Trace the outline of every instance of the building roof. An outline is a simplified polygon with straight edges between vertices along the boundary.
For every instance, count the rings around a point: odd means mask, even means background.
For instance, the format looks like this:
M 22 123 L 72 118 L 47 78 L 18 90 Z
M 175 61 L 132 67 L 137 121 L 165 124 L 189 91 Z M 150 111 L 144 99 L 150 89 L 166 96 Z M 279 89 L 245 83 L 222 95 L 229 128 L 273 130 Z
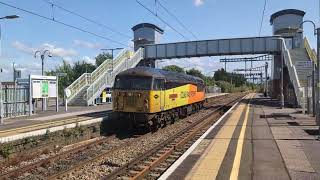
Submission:
M 157 26 L 153 24 L 149 23 L 142 23 L 138 24 L 133 27 L 132 28 L 133 31 L 137 31 L 135 30 L 146 27 L 154 29 L 160 33 L 163 34 L 164 32 L 164 30 Z
M 288 14 L 292 14 L 302 16 L 306 15 L 305 14 L 305 12 L 300 10 L 294 9 L 284 9 L 286 10 L 282 10 L 275 13 L 271 15 L 270 22 L 272 24 L 273 24 L 273 20 L 278 17 L 284 15 Z

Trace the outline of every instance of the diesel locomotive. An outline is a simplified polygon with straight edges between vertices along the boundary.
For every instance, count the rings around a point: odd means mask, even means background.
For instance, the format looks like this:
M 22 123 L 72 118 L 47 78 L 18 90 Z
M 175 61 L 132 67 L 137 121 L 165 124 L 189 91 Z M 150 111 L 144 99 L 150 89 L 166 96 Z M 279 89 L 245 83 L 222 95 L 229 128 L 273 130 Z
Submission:
M 167 124 L 172 123 L 179 118 L 187 116 L 201 109 L 205 99 L 205 86 L 204 81 L 200 78 L 182 73 L 179 73 L 146 67 L 136 67 L 123 71 L 116 76 L 112 94 L 113 100 L 113 110 L 117 115 L 119 117 L 128 119 L 134 126 L 146 126 L 154 128 L 158 128 Z

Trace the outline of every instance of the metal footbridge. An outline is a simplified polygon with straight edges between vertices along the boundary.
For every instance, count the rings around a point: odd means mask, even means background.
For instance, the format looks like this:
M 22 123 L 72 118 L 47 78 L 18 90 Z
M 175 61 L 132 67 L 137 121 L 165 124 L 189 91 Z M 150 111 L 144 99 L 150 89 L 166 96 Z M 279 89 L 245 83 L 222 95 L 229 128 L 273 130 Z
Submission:
M 102 64 L 93 72 L 84 74 L 68 87 L 66 89 L 69 93 L 67 100 L 69 104 L 82 105 L 91 105 L 95 103 L 95 99 L 100 96 L 102 92 L 105 88 L 113 86 L 115 76 L 120 72 L 138 65 L 141 60 L 154 60 L 180 58 L 203 57 L 211 56 L 234 55 L 249 55 L 258 54 L 281 55 L 288 70 L 289 76 L 295 92 L 297 99 L 299 105 L 303 105 L 305 95 L 304 90 L 306 86 L 308 73 L 311 72 L 310 67 L 298 66 L 297 64 L 302 61 L 307 62 L 311 61 L 316 62 L 316 57 L 315 53 L 311 48 L 307 39 L 305 37 L 303 48 L 297 49 L 289 49 L 287 48 L 284 40 L 276 36 L 269 36 L 265 37 L 254 37 L 242 38 L 222 39 L 195 41 L 147 45 L 138 49 L 135 53 L 127 49 L 123 50 L 113 61 L 114 65 L 112 70 L 112 60 L 107 60 Z

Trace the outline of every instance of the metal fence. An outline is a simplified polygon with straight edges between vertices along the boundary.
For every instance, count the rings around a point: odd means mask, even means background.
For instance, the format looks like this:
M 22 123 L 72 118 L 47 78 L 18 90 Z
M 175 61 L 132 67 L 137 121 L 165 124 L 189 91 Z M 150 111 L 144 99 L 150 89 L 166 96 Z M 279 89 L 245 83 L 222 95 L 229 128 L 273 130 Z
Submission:
M 19 85 L 2 85 L 2 89 L 0 89 L 0 98 L 2 98 L 2 102 L 3 102 L 2 106 L 3 116 L 5 118 L 20 116 L 25 115 L 28 113 L 29 107 L 28 100 L 29 102 L 29 88 L 25 86 Z

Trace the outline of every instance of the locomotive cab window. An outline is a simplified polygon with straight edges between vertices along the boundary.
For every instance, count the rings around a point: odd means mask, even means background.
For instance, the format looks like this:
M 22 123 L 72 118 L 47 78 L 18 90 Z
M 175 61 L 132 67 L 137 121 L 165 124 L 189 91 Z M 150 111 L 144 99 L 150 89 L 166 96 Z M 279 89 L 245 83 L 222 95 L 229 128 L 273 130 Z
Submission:
M 152 79 L 151 77 L 137 76 L 120 76 L 115 79 L 115 83 L 114 88 L 116 89 L 120 89 L 137 90 L 149 90 L 151 89 Z
M 165 82 L 164 79 L 154 79 L 153 86 L 153 90 L 164 90 L 164 86 Z

